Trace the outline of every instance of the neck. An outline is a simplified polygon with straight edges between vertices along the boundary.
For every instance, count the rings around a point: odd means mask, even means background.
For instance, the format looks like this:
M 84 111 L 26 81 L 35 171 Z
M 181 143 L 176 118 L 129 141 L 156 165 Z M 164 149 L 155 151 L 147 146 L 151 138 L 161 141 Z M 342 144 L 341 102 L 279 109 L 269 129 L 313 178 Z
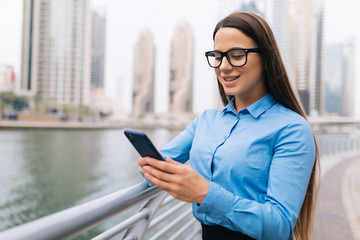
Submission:
M 269 92 L 265 91 L 260 94 L 255 95 L 257 96 L 247 97 L 235 96 L 234 102 L 235 108 L 238 113 L 243 109 L 244 109 L 251 105 L 262 98 L 268 94 L 268 93 Z

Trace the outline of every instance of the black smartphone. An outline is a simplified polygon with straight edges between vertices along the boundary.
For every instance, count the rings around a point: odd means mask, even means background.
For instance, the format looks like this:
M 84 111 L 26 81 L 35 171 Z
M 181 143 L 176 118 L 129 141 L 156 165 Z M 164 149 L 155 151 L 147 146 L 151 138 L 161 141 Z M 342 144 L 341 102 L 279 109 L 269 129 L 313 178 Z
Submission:
M 144 132 L 131 129 L 125 129 L 124 132 L 125 135 L 138 152 L 142 157 L 149 157 L 154 158 L 160 160 L 164 160 L 161 154 L 160 153 L 153 144 L 148 137 Z

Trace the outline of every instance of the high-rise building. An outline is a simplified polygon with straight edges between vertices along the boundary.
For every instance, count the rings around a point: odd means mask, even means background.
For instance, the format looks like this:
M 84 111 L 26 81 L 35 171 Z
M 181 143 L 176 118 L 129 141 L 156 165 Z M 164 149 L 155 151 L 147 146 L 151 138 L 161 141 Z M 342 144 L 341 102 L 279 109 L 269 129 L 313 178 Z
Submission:
M 314 76 L 314 80 L 311 87 L 312 91 L 310 91 L 310 115 L 322 115 L 324 111 L 324 96 L 323 77 L 323 73 L 324 59 L 323 55 L 324 51 L 324 4 L 323 0 L 318 0 L 317 3 L 318 3 L 315 7 L 315 18 L 314 18 L 316 30 L 316 40 L 314 48 L 312 53 L 315 53 Z
M 354 55 L 354 45 L 351 41 L 345 44 L 341 43 L 334 43 L 326 46 L 324 56 L 324 68 L 325 102 L 324 107 L 325 113 L 329 115 L 348 116 L 354 116 L 354 75 L 355 71 L 354 62 L 355 64 Z
M 92 39 L 91 62 L 91 89 L 100 88 L 104 89 L 104 77 L 105 57 L 105 53 L 106 31 L 106 17 L 104 11 L 101 12 L 97 11 L 92 11 Z
M 140 32 L 139 38 L 135 46 L 133 74 L 133 101 L 132 112 L 138 115 L 146 113 L 154 113 L 154 79 L 155 57 L 155 48 L 152 36 L 150 32 L 146 28 Z
M 354 41 L 355 40 L 349 40 L 348 42 L 344 43 L 344 51 L 343 66 L 344 70 L 343 79 L 343 98 L 342 115 L 345 116 L 354 116 L 355 114 L 355 101 L 354 103 L 355 97 L 355 61 L 356 45 Z
M 256 13 L 266 19 L 268 14 L 267 11 L 266 7 L 267 3 L 267 0 L 228 0 L 224 1 L 218 1 L 219 11 L 218 9 L 219 19 L 221 19 L 232 13 L 236 11 L 240 11 Z
M 324 79 L 325 95 L 325 99 L 324 109 L 327 114 L 332 115 L 341 115 L 342 109 L 342 90 L 343 84 L 342 86 L 343 78 L 342 80 L 343 69 L 342 62 L 343 56 L 343 46 L 340 44 L 331 44 L 326 46 L 325 50 Z
M 283 60 L 289 76 L 294 86 L 297 91 L 304 109 L 307 114 L 320 103 L 315 103 L 316 96 L 310 91 L 320 92 L 321 80 L 321 74 L 316 74 L 316 63 L 321 64 L 321 57 L 322 29 L 322 19 L 322 14 L 316 14 L 318 10 L 318 1 L 306 0 L 274 0 L 273 19 L 273 30 L 278 43 Z
M 242 11 L 254 13 L 259 15 L 265 19 L 266 17 L 266 13 L 265 4 L 266 6 L 265 0 L 251 0 L 249 1 L 243 1 L 242 5 L 240 10 Z
M 171 45 L 170 68 L 169 98 L 169 112 L 175 114 L 185 114 L 193 112 L 193 82 L 194 44 L 193 35 L 190 27 L 188 23 L 184 20 L 179 22 L 176 28 L 172 38 Z
M 15 83 L 15 74 L 14 69 L 12 66 L 6 65 L 0 65 L 0 92 L 10 91 L 14 91 Z
M 84 105 L 88 105 L 90 92 L 91 27 L 90 0 L 23 0 L 23 30 L 22 53 L 21 80 L 20 89 L 29 92 L 30 94 L 53 99 L 59 105 L 63 104 Z

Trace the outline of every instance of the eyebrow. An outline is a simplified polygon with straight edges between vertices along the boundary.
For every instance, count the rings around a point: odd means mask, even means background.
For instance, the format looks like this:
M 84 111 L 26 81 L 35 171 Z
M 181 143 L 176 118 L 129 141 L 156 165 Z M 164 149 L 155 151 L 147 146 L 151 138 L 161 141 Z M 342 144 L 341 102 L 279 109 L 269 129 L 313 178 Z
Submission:
M 217 50 L 219 49 L 215 49 L 212 51 L 226 52 L 233 50 L 240 49 L 247 49 L 260 48 L 258 47 L 234 47 L 232 48 L 231 48 L 225 51 Z

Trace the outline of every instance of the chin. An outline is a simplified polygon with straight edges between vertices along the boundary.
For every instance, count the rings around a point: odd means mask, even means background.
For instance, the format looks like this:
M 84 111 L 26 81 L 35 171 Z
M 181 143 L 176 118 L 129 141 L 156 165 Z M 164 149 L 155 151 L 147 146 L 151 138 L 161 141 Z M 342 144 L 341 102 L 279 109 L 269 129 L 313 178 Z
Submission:
M 224 88 L 224 93 L 225 91 L 226 95 L 231 96 L 233 96 L 241 94 L 241 93 L 238 92 L 233 90 L 225 89 Z

